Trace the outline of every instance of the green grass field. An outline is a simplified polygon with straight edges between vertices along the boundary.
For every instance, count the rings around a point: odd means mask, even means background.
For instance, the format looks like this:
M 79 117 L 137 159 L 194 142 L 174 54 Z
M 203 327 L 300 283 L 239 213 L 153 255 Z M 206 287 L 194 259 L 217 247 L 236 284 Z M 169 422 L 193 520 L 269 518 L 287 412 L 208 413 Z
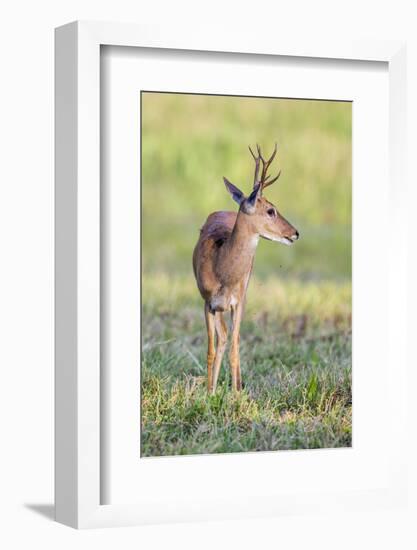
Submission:
M 342 447 L 351 445 L 351 107 L 348 103 L 197 96 L 147 93 L 142 95 L 142 384 L 141 392 L 142 456 L 291 449 Z M 281 180 L 266 191 L 266 195 L 301 233 L 301 241 L 290 247 L 260 240 L 241 330 L 241 358 L 244 389 L 238 396 L 230 392 L 227 353 L 224 358 L 217 395 L 208 397 L 205 386 L 206 337 L 202 301 L 195 284 L 191 266 L 191 255 L 201 226 L 211 211 L 236 209 L 221 181 L 224 174 L 245 191 L 249 191 L 254 166 L 246 146 L 258 142 L 269 152 L 276 140 L 280 149 L 276 169 L 282 168 Z

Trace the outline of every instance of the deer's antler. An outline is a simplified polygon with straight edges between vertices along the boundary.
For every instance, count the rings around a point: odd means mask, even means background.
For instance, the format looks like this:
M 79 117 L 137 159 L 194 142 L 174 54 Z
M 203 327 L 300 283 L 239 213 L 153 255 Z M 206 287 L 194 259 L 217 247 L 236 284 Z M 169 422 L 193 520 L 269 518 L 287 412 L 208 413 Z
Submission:
M 260 147 L 258 144 L 256 146 L 258 155 L 256 157 L 249 145 L 249 149 L 255 161 L 255 169 L 254 182 L 253 186 L 254 188 L 259 182 L 261 186 L 261 191 L 266 187 L 272 184 L 280 177 L 281 170 L 275 178 L 270 179 L 271 176 L 267 174 L 269 167 L 274 159 L 276 155 L 277 151 L 277 143 L 275 143 L 274 151 L 269 159 L 265 160 L 262 155 Z M 260 179 L 258 181 L 260 162 L 262 162 L 262 171 Z
M 258 183 L 258 179 L 260 163 L 261 159 L 260 149 L 257 143 L 257 147 L 258 155 L 256 157 L 249 145 L 249 150 L 253 157 L 255 162 L 255 169 L 253 187 L 254 189 Z

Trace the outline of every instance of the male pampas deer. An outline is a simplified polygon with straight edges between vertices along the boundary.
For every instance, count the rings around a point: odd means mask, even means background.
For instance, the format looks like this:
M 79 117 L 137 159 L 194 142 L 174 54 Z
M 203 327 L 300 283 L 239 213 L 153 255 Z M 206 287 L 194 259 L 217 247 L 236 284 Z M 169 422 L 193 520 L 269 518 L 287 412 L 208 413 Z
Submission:
M 245 298 L 259 237 L 290 245 L 299 238 L 299 233 L 278 211 L 276 207 L 262 196 L 263 190 L 279 178 L 280 172 L 274 179 L 267 173 L 277 151 L 277 145 L 268 161 L 263 158 L 260 148 L 257 144 L 257 155 L 249 148 L 255 162 L 253 189 L 248 197 L 224 177 L 224 182 L 228 191 L 239 206 L 239 212 L 221 211 L 210 214 L 200 232 L 200 236 L 193 254 L 193 268 L 199 290 L 205 302 L 205 316 L 208 339 L 207 366 L 207 383 L 210 394 L 215 392 L 221 364 L 227 341 L 227 325 L 224 318 L 224 313 L 231 310 L 232 328 L 230 355 L 230 365 L 233 390 L 242 390 L 239 351 L 240 327 Z M 215 347 L 215 332 L 218 337 Z

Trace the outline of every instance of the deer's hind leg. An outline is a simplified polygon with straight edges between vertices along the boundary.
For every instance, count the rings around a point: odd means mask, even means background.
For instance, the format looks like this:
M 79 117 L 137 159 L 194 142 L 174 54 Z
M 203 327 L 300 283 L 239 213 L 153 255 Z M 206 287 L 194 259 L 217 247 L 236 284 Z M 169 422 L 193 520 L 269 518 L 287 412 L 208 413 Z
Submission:
M 213 364 L 215 357 L 215 312 L 212 312 L 208 303 L 205 303 L 205 316 L 207 332 L 208 341 L 207 356 L 207 383 L 208 391 L 211 392 L 213 391 Z
M 215 313 L 215 326 L 217 338 L 217 347 L 216 351 L 214 364 L 213 369 L 213 382 L 211 394 L 215 394 L 217 383 L 220 370 L 221 364 L 227 343 L 227 325 L 225 321 L 224 316 L 222 312 L 219 311 Z

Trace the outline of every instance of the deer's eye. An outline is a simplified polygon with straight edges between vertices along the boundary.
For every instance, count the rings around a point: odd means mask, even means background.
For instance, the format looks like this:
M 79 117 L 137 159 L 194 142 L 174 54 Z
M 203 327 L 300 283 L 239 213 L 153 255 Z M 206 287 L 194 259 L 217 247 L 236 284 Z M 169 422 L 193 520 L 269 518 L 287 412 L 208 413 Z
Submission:
M 271 208 L 270 207 L 267 211 L 267 214 L 271 217 L 275 217 L 275 209 Z

